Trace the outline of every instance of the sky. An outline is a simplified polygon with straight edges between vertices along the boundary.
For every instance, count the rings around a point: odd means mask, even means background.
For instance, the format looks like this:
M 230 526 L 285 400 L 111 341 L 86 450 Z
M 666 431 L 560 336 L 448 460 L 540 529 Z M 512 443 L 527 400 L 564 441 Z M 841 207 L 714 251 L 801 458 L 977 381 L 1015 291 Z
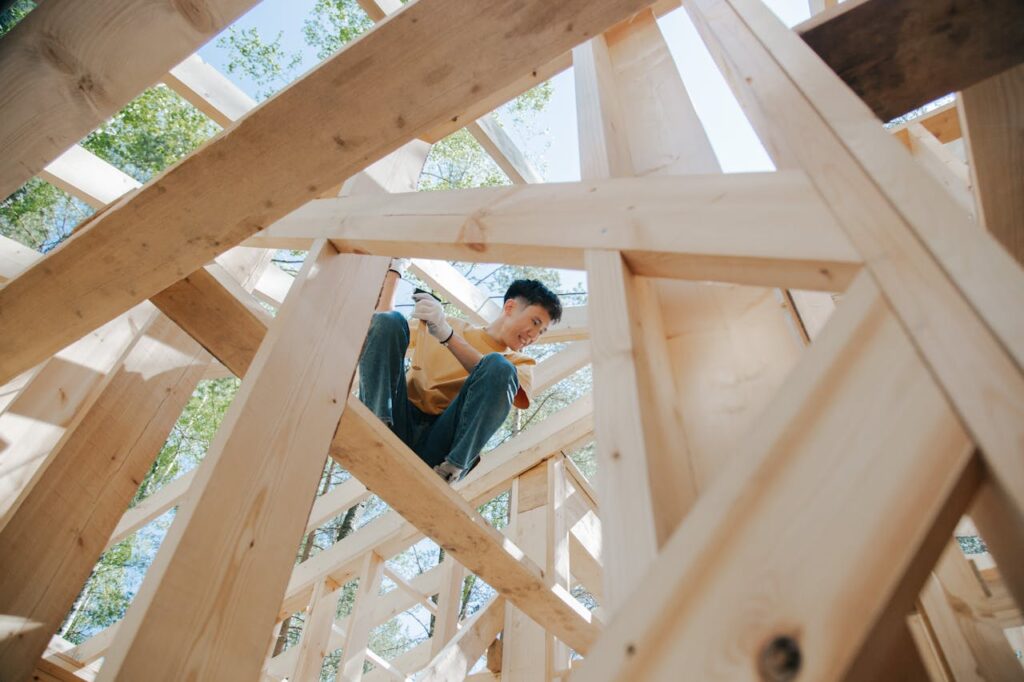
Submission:
M 724 172 L 756 172 L 773 170 L 772 164 L 703 44 L 685 11 L 678 9 L 658 19 L 659 24 L 686 88 Z M 500 110 L 496 113 L 506 124 L 507 132 L 529 156 L 538 160 L 540 173 L 549 182 L 579 181 L 579 162 L 573 74 L 570 68 L 552 79 L 553 93 L 547 108 L 537 116 L 534 130 L 548 131 L 546 135 L 533 135 L 516 126 Z M 317 64 L 316 52 L 304 43 L 302 25 L 316 0 L 264 0 L 234 23 L 237 28 L 256 28 L 268 41 L 280 34 L 284 52 L 303 54 L 303 70 Z M 215 38 L 199 51 L 200 56 L 230 78 L 240 87 L 255 98 L 255 89 L 252 84 L 227 71 L 227 52 L 218 46 Z M 790 27 L 809 17 L 808 0 L 766 0 L 766 4 Z M 562 270 L 563 290 L 567 291 L 581 285 L 585 289 L 585 273 Z M 399 289 L 399 303 L 411 295 L 411 287 Z

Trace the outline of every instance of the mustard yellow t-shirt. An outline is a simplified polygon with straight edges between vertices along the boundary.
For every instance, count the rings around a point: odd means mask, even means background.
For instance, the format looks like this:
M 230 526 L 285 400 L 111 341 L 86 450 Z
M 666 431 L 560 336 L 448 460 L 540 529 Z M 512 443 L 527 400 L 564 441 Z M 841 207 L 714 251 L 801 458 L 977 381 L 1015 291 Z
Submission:
M 424 413 L 435 415 L 442 413 L 457 395 L 469 374 L 451 352 L 431 335 L 418 319 L 410 319 L 410 335 L 411 367 L 407 374 L 407 392 L 410 402 Z M 499 352 L 516 367 L 520 387 L 513 404 L 520 409 L 525 409 L 529 406 L 532 393 L 533 366 L 537 363 L 534 358 L 514 351 L 493 340 L 482 327 L 473 326 L 464 320 L 449 317 L 447 320 L 456 333 L 482 354 Z

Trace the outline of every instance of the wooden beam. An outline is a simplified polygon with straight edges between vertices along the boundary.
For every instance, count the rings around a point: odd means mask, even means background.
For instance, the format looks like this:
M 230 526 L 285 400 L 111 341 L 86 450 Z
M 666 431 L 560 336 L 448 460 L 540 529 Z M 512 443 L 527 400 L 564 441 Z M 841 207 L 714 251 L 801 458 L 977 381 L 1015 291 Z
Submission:
M 1012 69 L 969 87 L 960 94 L 959 103 L 966 130 L 965 140 L 973 184 L 978 201 L 979 221 L 1007 250 L 1019 263 L 1024 264 L 1024 198 L 1022 170 L 1024 166 L 1024 119 L 1020 112 L 1024 102 L 1024 65 Z
M 366 648 L 373 625 L 373 617 L 374 603 L 378 597 L 383 571 L 384 559 L 374 551 L 365 556 L 360 574 L 358 589 L 346 631 L 345 643 L 338 669 L 338 681 L 343 682 L 361 682 Z M 319 680 L 319 664 L 314 674 L 306 678 L 310 682 Z M 297 681 L 304 679 L 296 675 Z
M 132 347 L 80 424 L 55 449 L 44 476 L 32 487 L 0 533 L 0 552 L 5 558 L 0 567 L 0 614 L 34 623 L 16 637 L 0 643 L 0 678 L 19 679 L 27 675 L 64 619 L 101 556 L 113 529 L 134 495 L 209 362 L 207 353 L 165 317 L 159 315 Z
M 495 320 L 501 314 L 501 307 L 491 299 L 480 289 L 461 274 L 448 261 L 417 259 L 411 263 L 410 271 L 425 281 L 439 293 L 450 299 L 452 303 L 462 309 L 475 324 L 486 325 Z
M 399 195 L 318 200 L 298 209 L 246 244 L 274 248 L 303 248 L 313 238 L 329 237 L 341 251 L 457 260 L 530 264 L 580 269 L 585 248 L 620 250 L 633 271 L 639 275 L 717 280 L 760 285 L 788 284 L 797 288 L 842 290 L 856 269 L 859 257 L 834 227 L 834 219 L 801 172 L 692 176 L 683 185 L 674 177 L 631 178 Z
M 319 680 L 324 658 L 332 650 L 328 648 L 339 600 L 342 595 L 342 589 L 332 589 L 324 582 L 320 582 L 314 588 L 303 625 L 300 642 L 293 647 L 297 649 L 293 671 L 289 675 L 289 680 L 308 682 Z
M 834 211 L 897 315 L 983 453 L 987 464 L 1024 511 L 1024 461 L 1018 454 L 1024 432 L 1024 318 L 1005 314 L 1024 298 L 1024 271 L 992 238 L 978 232 L 947 192 L 927 175 L 813 52 L 766 9 L 747 0 L 726 0 L 726 8 L 701 1 L 687 7 L 714 50 L 722 50 L 737 72 L 757 89 L 765 113 L 783 112 L 763 134 L 790 147 Z
M 102 208 L 116 200 L 126 193 L 142 186 L 136 180 L 98 157 L 80 145 L 74 145 L 45 167 L 40 173 L 39 177 L 95 208 Z
M 536 0 L 499 14 L 482 4 L 468 17 L 458 0 L 427 0 L 410 6 L 266 103 L 238 124 L 90 223 L 73 238 L 0 291 L 0 382 L 5 382 L 78 337 L 199 268 L 208 260 L 301 205 L 323 189 L 347 178 L 447 118 L 462 106 L 496 92 L 514 80 L 517 66 L 543 62 L 565 52 L 578 41 L 644 6 L 649 0 L 575 0 L 554 5 Z M 235 176 L 246 168 L 245 190 L 226 197 L 208 178 Z M 465 18 L 456 25 L 447 18 L 455 11 Z M 493 35 L 515 36 L 514 40 L 486 40 Z M 353 92 L 374 93 L 372 98 L 352 97 Z M 472 61 L 460 58 L 471 50 L 476 56 Z M 438 91 L 450 91 L 449 97 L 436 97 Z M 277 155 L 286 148 L 288 162 Z M 396 114 L 394 102 L 405 104 Z
M 1024 58 L 1024 7 L 1014 0 L 997 0 L 964 3 L 953 0 L 851 0 L 812 18 L 795 29 L 804 40 L 884 122 L 939 98 L 995 75 L 1020 63 Z
M 479 514 L 454 491 L 446 485 L 356 399 L 351 398 L 331 447 L 331 455 L 402 515 L 435 540 L 462 564 L 539 622 L 544 622 L 554 634 L 581 652 L 587 651 L 597 633 L 588 612 L 563 589 L 546 587 L 540 569 L 517 548 L 486 523 Z
M 493 114 L 481 118 L 474 122 L 468 124 L 466 128 L 482 147 L 514 184 L 530 184 L 543 182 L 543 178 L 501 126 Z
M 499 633 L 504 621 L 505 599 L 499 596 L 493 598 L 466 622 L 458 633 L 447 645 L 432 658 L 428 666 L 418 679 L 422 682 L 446 682 L 450 680 L 463 679 Z
M 180 508 L 160 554 L 166 559 L 151 568 L 122 624 L 115 645 L 107 652 L 103 675 L 110 677 L 180 677 L 185 672 L 200 677 L 255 677 L 259 671 L 317 485 L 332 429 L 345 409 L 345 400 L 386 265 L 386 260 L 346 257 L 322 242 L 307 260 L 297 284 L 301 289 L 280 312 L 252 366 L 251 375 L 230 407 L 185 503 Z M 337 297 L 337 290 L 347 290 L 347 297 Z M 210 546 L 223 548 L 211 554 Z
M 254 0 L 210 0 L 201 4 L 168 4 L 155 8 L 144 0 L 112 1 L 98 4 L 56 3 L 33 11 L 6 36 L 0 46 L 0 79 L 9 94 L 0 105 L 0 146 L 6 151 L 0 169 L 0 196 L 6 197 L 154 82 L 158 81 L 167 70 L 200 47 L 254 4 Z
M 977 480 L 978 467 L 971 468 L 971 445 L 942 395 L 868 276 L 853 284 L 831 322 L 794 371 L 782 392 L 748 436 L 748 447 L 697 504 L 662 551 L 645 580 L 584 661 L 581 680 L 671 678 L 684 665 L 696 677 L 715 675 L 736 679 L 757 679 L 767 670 L 814 679 L 839 679 L 922 545 L 932 531 L 951 532 L 959 510 L 944 505 L 965 479 Z M 772 551 L 799 542 L 813 553 Z M 779 664 L 792 658 L 782 654 L 796 650 L 799 666 Z M 949 528 L 937 528 L 936 519 L 948 511 Z M 752 619 L 749 605 L 763 604 Z M 890 522 L 900 517 L 898 533 Z M 876 543 L 886 537 L 884 552 Z M 845 608 L 853 599 L 859 608 Z
M 257 102 L 253 100 L 230 80 L 206 62 L 197 54 L 193 54 L 172 69 L 163 79 L 165 84 L 221 126 L 226 128 L 257 106 Z
M 0 283 L 13 279 L 32 264 L 44 256 L 40 253 L 18 242 L 5 236 L 0 235 Z
M 0 464 L 0 529 L 4 526 L 43 475 L 56 453 L 55 447 L 73 431 L 99 396 L 136 340 L 139 332 L 159 313 L 150 305 L 145 304 L 136 307 L 64 349 L 40 367 L 0 416 L 0 439 L 5 445 Z

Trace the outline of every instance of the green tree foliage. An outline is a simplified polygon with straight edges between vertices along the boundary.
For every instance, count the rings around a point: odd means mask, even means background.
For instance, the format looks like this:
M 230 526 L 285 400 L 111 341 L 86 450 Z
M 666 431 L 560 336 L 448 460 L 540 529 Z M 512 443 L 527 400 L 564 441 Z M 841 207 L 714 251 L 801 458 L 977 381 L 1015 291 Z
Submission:
M 0 13 L 0 37 L 4 36 L 32 10 L 36 8 L 36 3 L 31 0 L 17 0 L 7 9 Z

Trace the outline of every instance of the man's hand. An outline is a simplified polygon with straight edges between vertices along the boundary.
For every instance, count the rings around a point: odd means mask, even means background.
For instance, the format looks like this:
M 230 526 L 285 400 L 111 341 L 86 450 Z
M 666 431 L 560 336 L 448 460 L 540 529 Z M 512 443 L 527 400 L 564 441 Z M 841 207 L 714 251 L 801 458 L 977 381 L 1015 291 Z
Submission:
M 441 342 L 447 341 L 451 338 L 453 330 L 446 320 L 442 305 L 428 293 L 418 293 L 413 295 L 415 306 L 412 317 L 420 320 L 426 324 L 431 335 Z

